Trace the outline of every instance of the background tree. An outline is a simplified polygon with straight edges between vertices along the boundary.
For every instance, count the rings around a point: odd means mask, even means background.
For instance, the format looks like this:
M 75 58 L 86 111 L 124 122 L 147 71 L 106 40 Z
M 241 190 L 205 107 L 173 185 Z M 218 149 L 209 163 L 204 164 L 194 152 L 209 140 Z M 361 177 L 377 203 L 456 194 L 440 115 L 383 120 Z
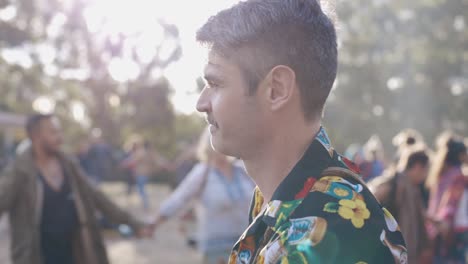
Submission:
M 466 136 L 468 129 L 468 84 L 467 80 L 468 72 L 468 32 L 466 28 L 468 0 L 427 0 L 411 1 L 357 0 L 353 1 L 339 0 L 336 5 L 340 43 L 338 79 L 325 115 L 325 122 L 334 128 L 333 137 L 342 149 L 352 142 L 364 142 L 371 135 L 377 133 L 384 139 L 384 143 L 388 148 L 392 136 L 402 129 L 409 127 L 420 130 L 430 142 L 444 129 L 451 129 Z
M 111 19 L 96 13 L 98 5 L 85 0 L 63 1 L 19 0 L 1 0 L 0 5 L 0 87 L 3 96 L 0 100 L 0 108 L 17 113 L 30 113 L 38 101 L 45 107 L 50 106 L 66 121 L 66 132 L 72 139 L 89 135 L 92 128 L 100 130 L 107 141 L 115 145 L 123 143 L 127 136 L 136 133 L 142 134 L 162 149 L 169 149 L 174 142 L 174 110 L 168 99 L 172 89 L 162 73 L 167 66 L 181 56 L 178 30 L 176 26 L 154 19 L 143 22 L 144 27 L 115 28 Z

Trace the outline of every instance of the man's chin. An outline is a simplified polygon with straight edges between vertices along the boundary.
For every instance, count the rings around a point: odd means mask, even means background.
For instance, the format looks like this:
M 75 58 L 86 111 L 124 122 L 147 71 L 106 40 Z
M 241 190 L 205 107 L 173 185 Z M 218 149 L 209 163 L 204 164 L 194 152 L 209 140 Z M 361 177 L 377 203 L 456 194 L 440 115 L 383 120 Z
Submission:
M 236 155 L 235 151 L 224 142 L 218 139 L 217 138 L 216 136 L 212 136 L 212 146 L 215 151 L 219 153 L 223 154 L 227 156 L 234 156 Z

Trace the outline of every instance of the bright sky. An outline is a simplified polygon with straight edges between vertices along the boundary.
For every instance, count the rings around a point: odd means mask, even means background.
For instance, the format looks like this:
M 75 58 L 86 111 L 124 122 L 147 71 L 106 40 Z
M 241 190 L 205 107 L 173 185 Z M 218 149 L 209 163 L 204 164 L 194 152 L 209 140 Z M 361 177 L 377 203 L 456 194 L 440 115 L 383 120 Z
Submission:
M 160 29 L 154 26 L 154 18 L 162 18 L 165 22 L 176 25 L 179 30 L 183 54 L 180 60 L 170 65 L 163 74 L 168 78 L 175 89 L 175 94 L 171 99 L 177 111 L 184 113 L 191 113 L 195 111 L 195 105 L 198 95 L 195 90 L 196 86 L 196 78 L 200 76 L 203 68 L 205 52 L 195 41 L 195 32 L 210 16 L 225 8 L 231 6 L 239 0 L 200 0 L 196 1 L 176 0 L 155 1 L 139 0 L 93 0 L 89 10 L 84 14 L 90 29 L 104 17 L 109 20 L 104 30 L 110 33 L 124 32 L 129 35 L 140 30 L 144 31 L 146 36 L 140 40 L 136 40 L 141 47 L 138 52 L 142 57 L 151 58 L 152 52 L 162 37 Z M 114 79 L 122 81 L 129 79 L 138 74 L 136 67 L 130 60 L 120 59 L 111 62 L 109 66 L 109 72 Z
M 180 35 L 182 43 L 183 55 L 180 60 L 172 65 L 167 69 L 166 74 L 175 88 L 176 92 L 172 100 L 177 110 L 184 113 L 190 113 L 195 111 L 195 106 L 198 95 L 195 90 L 196 86 L 196 78 L 201 76 L 205 59 L 205 52 L 195 41 L 195 32 L 210 16 L 215 14 L 221 10 L 229 7 L 238 2 L 238 0 L 200 0 L 196 1 L 176 0 L 170 1 L 158 1 L 168 11 L 162 13 L 166 20 L 177 25 L 180 31 Z M 180 6 L 184 6 L 183 10 Z

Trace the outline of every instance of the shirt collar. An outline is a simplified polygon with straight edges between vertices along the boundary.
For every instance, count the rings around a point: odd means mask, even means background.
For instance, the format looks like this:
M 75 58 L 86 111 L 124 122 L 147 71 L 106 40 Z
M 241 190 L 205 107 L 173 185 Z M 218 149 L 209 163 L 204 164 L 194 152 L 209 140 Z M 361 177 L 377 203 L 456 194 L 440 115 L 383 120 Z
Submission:
M 332 147 L 328 135 L 322 126 L 302 157 L 280 184 L 275 191 L 270 201 L 267 206 L 263 220 L 268 226 L 276 226 L 281 224 L 282 220 L 288 219 L 295 209 L 301 204 L 303 199 L 307 194 L 324 169 L 326 169 L 330 164 L 334 155 L 334 151 Z
M 271 201 L 275 200 L 286 201 L 296 200 L 297 199 L 296 195 L 301 191 L 309 178 L 315 178 L 319 177 L 322 171 L 327 168 L 333 157 L 333 150 L 328 136 L 323 127 L 321 127 L 314 140 L 309 146 L 302 157 L 276 189 L 272 197 Z

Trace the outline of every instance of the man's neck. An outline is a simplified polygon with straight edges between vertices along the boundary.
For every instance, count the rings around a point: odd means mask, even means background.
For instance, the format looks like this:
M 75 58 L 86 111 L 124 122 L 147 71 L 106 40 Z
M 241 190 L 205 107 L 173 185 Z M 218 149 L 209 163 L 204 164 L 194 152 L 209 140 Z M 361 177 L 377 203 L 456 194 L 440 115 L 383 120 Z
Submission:
M 290 126 L 291 130 L 285 129 L 283 133 L 278 133 L 270 140 L 268 145 L 258 149 L 258 152 L 249 159 L 244 159 L 245 166 L 248 173 L 254 180 L 260 189 L 266 202 L 270 201 L 275 190 L 291 171 L 297 163 L 300 160 L 320 129 L 320 121 L 300 128 Z
M 49 153 L 48 153 L 41 148 L 37 146 L 33 146 L 33 154 L 35 163 L 40 166 L 43 165 L 45 165 L 56 159 L 57 159 L 56 155 L 52 155 Z

